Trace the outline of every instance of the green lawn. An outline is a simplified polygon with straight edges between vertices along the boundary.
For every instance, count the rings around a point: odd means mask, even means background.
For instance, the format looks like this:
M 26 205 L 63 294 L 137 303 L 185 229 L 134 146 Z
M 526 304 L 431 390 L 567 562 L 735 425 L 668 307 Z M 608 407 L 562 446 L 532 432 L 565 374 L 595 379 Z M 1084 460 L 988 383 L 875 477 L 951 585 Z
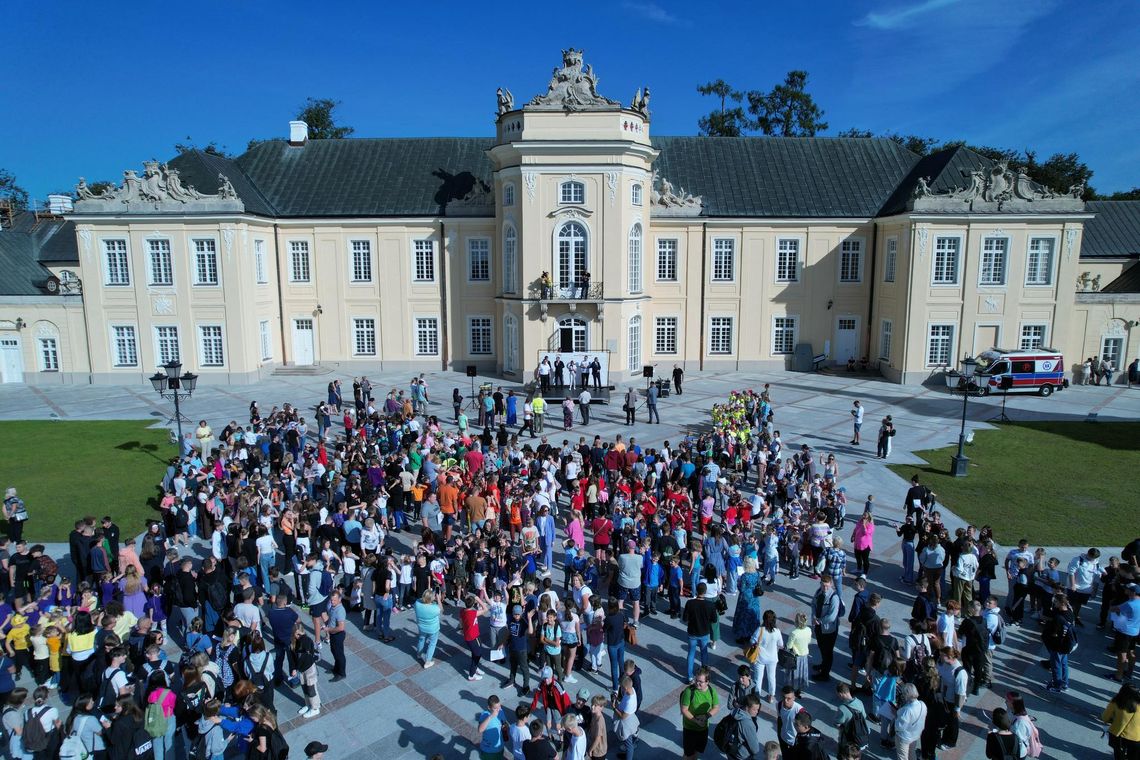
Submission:
M 1008 545 L 1025 536 L 1035 545 L 1121 546 L 1136 537 L 1135 486 L 1140 480 L 1140 423 L 1032 422 L 1000 425 L 996 430 L 978 431 L 965 452 L 971 461 L 968 476 L 956 479 L 949 474 L 952 454 L 956 453 L 956 447 L 916 452 L 929 466 L 890 465 L 890 469 L 908 481 L 915 472 L 938 496 L 938 500 L 963 519 L 977 525 L 991 524 L 998 542 Z
M 167 462 L 176 452 L 165 429 L 149 429 L 147 421 L 28 421 L 0 422 L 0 488 L 16 487 L 26 504 L 30 517 L 23 537 L 34 542 L 66 541 L 76 519 L 85 516 L 112 515 L 125 536 L 142 530 L 145 520 L 155 514 L 152 504 L 157 504 L 155 486 L 162 480 Z

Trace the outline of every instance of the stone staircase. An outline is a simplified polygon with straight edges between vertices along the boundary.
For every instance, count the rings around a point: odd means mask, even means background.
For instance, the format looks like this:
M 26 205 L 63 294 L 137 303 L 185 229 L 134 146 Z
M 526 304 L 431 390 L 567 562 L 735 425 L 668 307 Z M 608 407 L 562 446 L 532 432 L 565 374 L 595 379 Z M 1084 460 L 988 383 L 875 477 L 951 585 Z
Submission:
M 290 365 L 279 366 L 274 369 L 271 374 L 275 377 L 311 377 L 331 374 L 334 369 L 313 364 L 300 366 Z

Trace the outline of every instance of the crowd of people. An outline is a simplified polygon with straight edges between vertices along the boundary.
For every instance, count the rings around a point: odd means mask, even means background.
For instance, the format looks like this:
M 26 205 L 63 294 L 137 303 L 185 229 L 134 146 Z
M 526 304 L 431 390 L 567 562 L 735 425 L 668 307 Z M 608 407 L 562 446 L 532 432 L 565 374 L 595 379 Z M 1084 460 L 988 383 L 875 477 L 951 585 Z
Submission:
M 450 421 L 431 413 L 428 380 L 422 375 L 378 400 L 366 378 L 354 380 L 351 406 L 334 382 L 312 412 L 287 404 L 226 424 L 216 436 L 206 421 L 163 476 L 160 512 L 139 538 L 123 537 L 111 517 L 79 519 L 70 538 L 70 574 L 17 534 L 29 512 L 13 488 L 4 501 L 12 538 L 0 542 L 7 602 L 0 607 L 7 657 L 0 658 L 0 701 L 9 756 L 21 758 L 283 758 L 289 752 L 277 715 L 279 689 L 299 692 L 301 720 L 321 715 L 322 668 L 334 682 L 346 678 L 348 622 L 359 620 L 362 632 L 394 646 L 394 613 L 406 611 L 421 668 L 435 667 L 438 642 L 454 629 L 464 654 L 448 663 L 472 683 L 499 677 L 475 725 L 481 758 L 636 758 L 642 721 L 667 711 L 681 726 L 680 754 L 793 760 L 831 757 L 819 724 L 835 726 L 840 760 L 856 760 L 872 745 L 900 760 L 928 759 L 958 744 L 962 709 L 982 689 L 995 689 L 994 662 L 1008 646 L 1006 626 L 1040 627 L 1051 692 L 1069 688 L 1068 655 L 1091 634 L 1080 611 L 1098 599 L 1096 628 L 1111 633 L 1119 690 L 1102 715 L 1118 758 L 1137 758 L 1140 736 L 1133 672 L 1140 621 L 1140 538 L 1102 565 L 1096 548 L 1073 558 L 1052 558 L 1024 541 L 1001 558 L 987 526 L 947 530 L 932 492 L 915 477 L 905 498 L 905 521 L 893 526 L 876 517 L 874 495 L 848 495 L 838 455 L 783 443 L 770 388 L 737 391 L 712 409 L 709 432 L 651 446 L 622 435 L 530 442 L 493 402 L 479 432 L 461 423 L 461 404 Z M 653 617 L 687 644 L 682 690 L 675 706 L 645 698 L 639 627 Z M 1044 743 L 1020 693 L 1006 690 L 1006 707 L 992 711 L 986 758 L 1040 757 Z M 808 603 L 782 624 L 763 597 L 803 574 L 819 581 Z M 904 586 L 915 591 L 908 621 L 879 614 L 884 594 Z M 812 715 L 799 701 L 809 692 L 833 708 L 831 715 Z M 877 557 L 886 542 L 902 544 L 898 567 Z M 201 561 L 185 549 L 198 541 L 209 548 Z M 512 688 L 521 702 L 511 711 L 502 703 Z M 850 665 L 836 668 L 837 647 L 850 654 Z M 319 756 L 325 746 L 314 741 L 305 754 Z M 863 413 L 852 411 L 857 442 Z M 70 710 L 50 705 L 54 691 Z

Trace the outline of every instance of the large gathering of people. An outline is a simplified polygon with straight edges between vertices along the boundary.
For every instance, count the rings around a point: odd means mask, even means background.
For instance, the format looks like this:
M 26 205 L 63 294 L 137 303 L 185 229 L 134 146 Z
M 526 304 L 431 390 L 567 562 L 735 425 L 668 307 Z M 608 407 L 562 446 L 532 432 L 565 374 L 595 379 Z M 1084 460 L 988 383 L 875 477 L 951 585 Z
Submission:
M 379 391 L 365 378 L 354 379 L 348 402 L 336 380 L 316 407 L 250 405 L 248 420 L 199 425 L 163 475 L 159 510 L 140 535 L 122 534 L 112 517 L 76 519 L 66 561 L 23 539 L 22 529 L 35 536 L 35 505 L 25 505 L 14 487 L 7 492 L 8 538 L 0 539 L 0 624 L 7 654 L 0 657 L 0 700 L 6 750 L 11 758 L 283 758 L 290 754 L 284 722 L 321 716 L 324 682 L 346 679 L 352 655 L 347 636 L 367 636 L 413 653 L 423 668 L 450 667 L 486 700 L 473 726 L 479 758 L 636 758 L 644 723 L 662 718 L 680 728 L 678 755 L 798 760 L 957 757 L 964 708 L 984 689 L 1001 693 L 1006 707 L 992 710 L 983 748 L 987 759 L 1047 757 L 1050 738 L 1039 731 L 1022 694 L 1001 686 L 997 665 L 1014 657 L 1040 659 L 1047 672 L 1040 689 L 1063 694 L 1069 687 L 1069 655 L 1079 646 L 1112 649 L 1114 692 L 1102 715 L 1115 758 L 1140 758 L 1139 694 L 1132 683 L 1140 624 L 1140 538 L 1104 561 L 1095 547 L 1074 557 L 1052 557 L 1026 540 L 999 552 L 988 526 L 945 527 L 935 494 L 914 476 L 898 523 L 877 516 L 874 495 L 848 492 L 841 457 L 780 433 L 771 387 L 735 391 L 712 408 L 703 432 L 656 442 L 625 434 L 535 435 L 532 406 L 524 414 L 499 391 L 478 399 L 475 426 L 458 391 L 433 402 L 423 374 L 406 389 Z M 644 693 L 642 679 L 652 655 L 638 640 L 648 619 L 686 647 L 676 695 Z M 893 619 L 880 608 L 888 593 L 913 598 L 908 619 Z M 798 608 L 782 621 L 764 596 L 785 591 Z M 1013 654 L 1008 628 L 1036 629 L 1032 644 Z M 879 428 L 878 454 L 887 457 L 895 427 L 889 416 Z M 814 715 L 800 703 L 806 693 L 831 709 Z M 864 412 L 856 401 L 853 444 L 858 443 Z M 318 758 L 329 746 L 312 741 L 303 752 Z M 442 638 L 452 643 L 445 663 L 437 655 Z

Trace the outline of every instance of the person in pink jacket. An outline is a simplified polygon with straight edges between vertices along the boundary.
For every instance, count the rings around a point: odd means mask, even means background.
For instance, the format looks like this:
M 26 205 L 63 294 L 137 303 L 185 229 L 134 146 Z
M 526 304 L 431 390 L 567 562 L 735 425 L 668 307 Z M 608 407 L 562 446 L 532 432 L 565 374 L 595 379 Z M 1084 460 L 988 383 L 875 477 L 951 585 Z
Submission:
M 855 556 L 858 574 L 864 576 L 869 574 L 870 564 L 869 559 L 873 544 L 873 539 L 875 528 L 872 512 L 865 512 L 854 528 L 851 539 Z

